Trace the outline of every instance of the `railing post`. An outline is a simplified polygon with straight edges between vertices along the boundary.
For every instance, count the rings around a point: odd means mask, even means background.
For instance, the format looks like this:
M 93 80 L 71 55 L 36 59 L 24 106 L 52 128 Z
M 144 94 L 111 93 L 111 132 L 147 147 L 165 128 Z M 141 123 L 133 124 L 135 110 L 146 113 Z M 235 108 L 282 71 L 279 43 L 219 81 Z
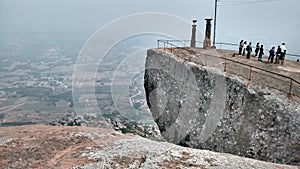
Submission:
M 159 44 L 160 40 L 157 40 L 158 50 L 159 48 Z
M 164 43 L 164 52 L 165 50 L 165 41 Z
M 224 72 L 226 72 L 226 60 L 228 60 L 224 58 L 225 61 L 224 64 L 225 62 L 224 67 Z
M 288 95 L 291 95 L 292 93 L 292 84 L 293 80 L 291 79 L 290 83 L 290 87 Z
M 169 41 L 167 39 L 166 43 L 167 49 L 169 46 Z
M 247 80 L 251 81 L 252 68 L 252 65 L 250 68 L 249 79 Z

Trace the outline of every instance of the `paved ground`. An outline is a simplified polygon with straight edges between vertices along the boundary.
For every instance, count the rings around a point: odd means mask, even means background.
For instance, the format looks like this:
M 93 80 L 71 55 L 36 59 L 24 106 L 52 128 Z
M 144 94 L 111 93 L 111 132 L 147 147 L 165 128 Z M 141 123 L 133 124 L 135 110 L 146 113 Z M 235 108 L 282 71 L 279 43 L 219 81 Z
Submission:
M 232 57 L 233 51 L 225 50 L 218 50 L 219 53 L 224 57 L 238 61 L 244 63 L 252 65 L 267 70 L 281 74 L 286 76 L 291 77 L 296 80 L 300 82 L 300 63 L 298 62 L 286 60 L 285 61 L 283 65 L 279 64 L 269 63 L 268 61 L 268 57 L 266 56 L 263 57 L 263 62 L 259 62 L 257 56 L 256 58 L 253 54 L 250 59 L 246 59 L 246 56 L 237 55 L 234 57 Z

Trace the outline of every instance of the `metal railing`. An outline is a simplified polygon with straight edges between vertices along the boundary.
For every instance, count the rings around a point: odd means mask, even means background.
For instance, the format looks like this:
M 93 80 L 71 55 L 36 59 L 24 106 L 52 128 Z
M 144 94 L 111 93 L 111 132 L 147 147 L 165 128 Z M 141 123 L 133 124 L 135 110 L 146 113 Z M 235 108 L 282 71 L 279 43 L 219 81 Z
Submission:
M 174 46 L 173 42 L 178 43 L 180 44 L 184 46 L 182 47 L 190 47 L 190 40 L 158 40 L 158 46 L 159 48 L 159 44 L 160 42 L 169 43 L 167 44 L 171 45 L 171 42 Z M 220 47 L 217 49 L 228 49 L 223 47 L 225 46 L 232 46 L 236 48 L 234 49 L 238 49 L 239 45 L 239 44 L 234 43 L 222 42 L 216 42 L 216 46 Z M 295 57 L 300 59 L 300 54 L 295 54 L 287 53 L 286 56 L 290 56 Z M 199 46 L 201 45 L 202 47 L 203 42 L 197 41 L 196 40 L 196 44 L 199 44 L 195 46 Z M 269 50 L 270 49 L 265 49 L 266 54 Z M 252 48 L 255 48 L 255 46 L 252 46 Z M 179 45 L 174 45 L 177 46 Z M 230 50 L 232 50 L 231 48 Z
M 190 40 L 157 40 L 157 44 L 159 49 L 160 47 L 160 43 L 163 43 L 163 46 L 162 46 L 164 49 L 169 48 L 172 50 L 176 48 L 177 49 L 182 49 L 189 50 L 188 47 L 190 47 Z M 203 44 L 203 42 L 197 41 L 196 40 L 196 44 L 198 44 L 198 46 Z
M 204 60 L 201 64 L 204 66 L 207 66 L 208 58 L 215 58 L 223 60 L 224 69 L 223 71 L 228 73 L 233 74 L 244 77 L 244 78 L 248 79 L 249 85 L 251 81 L 254 83 L 259 83 L 259 84 L 263 83 L 263 85 L 280 91 L 285 92 L 290 96 L 294 95 L 295 96 L 300 97 L 300 82 L 291 77 L 284 75 L 252 65 L 244 63 L 231 59 L 224 57 L 217 56 L 199 52 L 194 50 L 186 45 L 187 40 L 182 41 L 180 40 L 157 40 L 158 48 L 164 49 L 164 51 L 168 50 L 172 53 L 179 55 L 186 55 L 183 51 L 187 51 L 190 55 L 194 55 L 198 58 L 202 56 Z M 243 67 L 242 70 L 250 70 L 248 71 L 237 71 L 237 66 Z M 182 48 L 178 44 L 176 45 L 173 44 L 174 42 L 184 44 Z M 218 44 L 225 44 L 227 45 L 231 43 L 215 43 Z M 256 72 L 259 76 L 253 76 Z M 202 54 L 201 56 L 198 54 Z M 200 43 L 202 42 L 197 42 Z M 236 44 L 231 44 L 234 45 Z

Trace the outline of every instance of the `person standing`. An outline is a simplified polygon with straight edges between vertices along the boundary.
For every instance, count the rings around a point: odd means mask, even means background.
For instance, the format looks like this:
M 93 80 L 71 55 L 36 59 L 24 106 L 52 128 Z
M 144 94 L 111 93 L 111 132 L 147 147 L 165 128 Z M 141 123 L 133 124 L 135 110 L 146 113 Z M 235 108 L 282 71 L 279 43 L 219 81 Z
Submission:
M 268 62 L 273 63 L 273 62 L 275 55 L 275 46 L 273 46 L 269 51 L 269 53 Z
M 263 46 L 262 44 L 259 50 L 259 54 L 258 61 L 262 61 L 262 56 L 264 55 L 264 51 Z
M 280 62 L 283 66 L 283 64 L 285 59 L 286 51 L 285 43 L 282 43 L 281 47 L 280 45 L 281 51 L 281 56 L 280 59 L 281 57 Z
M 245 53 L 247 46 L 247 41 L 244 41 L 243 48 L 243 55 L 244 57 Z
M 259 51 L 260 51 L 260 42 L 257 42 L 255 52 L 255 56 L 257 56 Z
M 250 59 L 250 56 L 252 51 L 251 43 L 252 45 L 251 41 L 247 47 L 246 46 L 247 54 L 246 59 Z
M 239 44 L 239 53 L 237 54 L 242 55 L 242 50 L 244 45 L 243 44 L 243 40 L 241 40 Z
M 279 60 L 281 56 L 282 51 L 280 46 L 277 47 L 276 55 L 275 64 L 278 64 L 279 62 Z

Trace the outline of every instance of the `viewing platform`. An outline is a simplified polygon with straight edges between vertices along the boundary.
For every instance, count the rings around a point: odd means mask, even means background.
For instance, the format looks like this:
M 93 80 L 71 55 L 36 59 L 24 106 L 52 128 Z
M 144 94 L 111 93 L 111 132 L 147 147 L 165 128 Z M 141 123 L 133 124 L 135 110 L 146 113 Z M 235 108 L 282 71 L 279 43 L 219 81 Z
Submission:
M 279 64 L 269 63 L 268 60 L 268 56 L 263 56 L 262 62 L 258 61 L 258 57 L 253 54 L 250 59 L 246 59 L 246 56 L 238 55 L 238 51 L 211 48 L 207 49 L 195 47 L 184 47 L 187 45 L 182 45 L 183 47 L 165 40 L 158 40 L 158 49 L 161 50 L 170 52 L 181 58 L 198 64 L 204 66 L 216 67 L 227 73 L 228 76 L 234 76 L 243 77 L 247 82 L 246 86 L 253 84 L 257 85 L 263 88 L 272 88 L 279 91 L 287 94 L 291 98 L 300 98 L 300 63 L 295 61 L 285 60 L 283 65 Z

